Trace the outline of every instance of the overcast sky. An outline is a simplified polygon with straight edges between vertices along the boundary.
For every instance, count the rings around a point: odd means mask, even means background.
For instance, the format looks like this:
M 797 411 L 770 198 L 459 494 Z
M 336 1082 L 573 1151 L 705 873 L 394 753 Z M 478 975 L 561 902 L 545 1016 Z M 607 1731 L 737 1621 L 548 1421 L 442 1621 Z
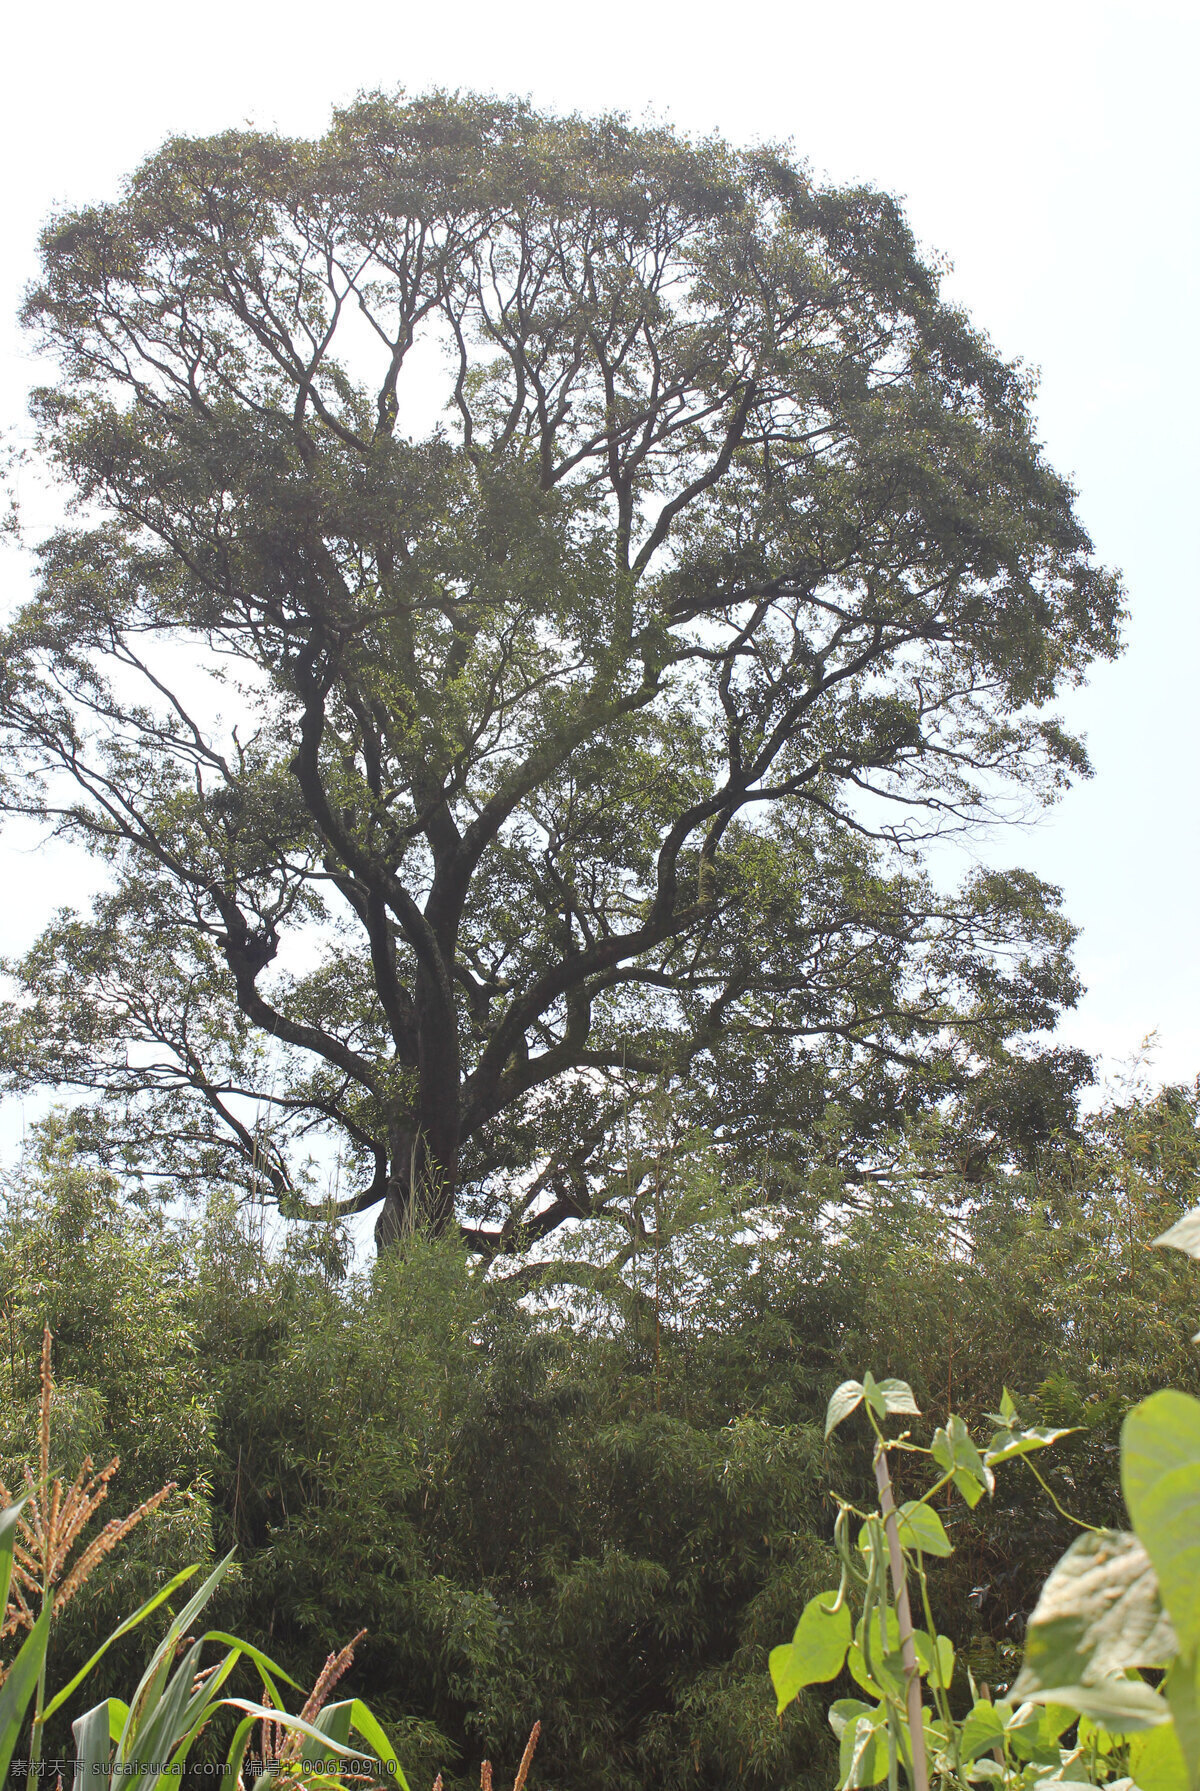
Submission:
M 527 3 L 433 5 L 210 3 L 199 6 L 61 1 L 49 10 L 26 5 L 8 24 L 0 242 L 0 426 L 21 437 L 24 391 L 35 372 L 12 321 L 41 221 L 55 206 L 109 197 L 126 171 L 170 133 L 203 133 L 246 122 L 309 135 L 360 88 L 460 88 L 520 94 L 549 109 L 621 110 L 740 140 L 788 139 L 820 176 L 869 181 L 902 197 L 919 239 L 954 262 L 949 289 L 1001 349 L 1041 370 L 1040 423 L 1052 462 L 1077 484 L 1080 510 L 1103 558 L 1125 570 L 1131 608 L 1127 653 L 1065 707 L 1069 721 L 1086 731 L 1097 773 L 1032 830 L 992 839 L 985 852 L 994 863 L 1024 863 L 1065 888 L 1068 912 L 1084 929 L 1079 955 L 1088 995 L 1063 1032 L 1115 1065 L 1158 1029 L 1157 1076 L 1192 1080 L 1200 1070 L 1200 978 L 1197 971 L 1197 748 L 1200 664 L 1196 535 L 1200 519 L 1197 364 L 1200 7 L 1193 3 L 873 3 L 754 0 L 716 6 L 621 0 L 588 6 Z M 78 893 L 80 877 L 59 853 L 25 845 L 0 856 L 7 919 L 0 922 L 0 953 L 25 943 L 48 910 Z M 28 588 L 23 561 L 10 553 L 1 566 L 5 609 Z M 33 535 L 45 502 L 27 475 L 21 487 Z

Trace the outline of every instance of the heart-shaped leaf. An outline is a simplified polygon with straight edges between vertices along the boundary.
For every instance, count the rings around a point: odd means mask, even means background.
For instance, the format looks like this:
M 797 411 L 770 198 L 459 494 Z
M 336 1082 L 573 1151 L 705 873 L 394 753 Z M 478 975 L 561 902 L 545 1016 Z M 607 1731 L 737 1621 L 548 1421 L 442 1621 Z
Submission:
M 1095 1684 L 1130 1667 L 1162 1666 L 1173 1657 L 1176 1644 L 1170 1622 L 1161 1607 L 1153 1564 L 1137 1537 L 1127 1532 L 1106 1531 L 1083 1534 L 1060 1559 L 1044 1584 L 1027 1628 L 1025 1662 L 1011 1693 L 1016 1699 L 1027 1698 L 1054 1685 Z
M 849 1610 L 844 1602 L 834 1613 L 827 1608 L 833 1605 L 836 1593 L 825 1592 L 808 1601 L 797 1624 L 791 1643 L 781 1645 L 771 1650 L 768 1663 L 777 1698 L 777 1712 L 781 1713 L 805 1686 L 833 1679 L 842 1669 L 851 1640 L 852 1630 Z
M 954 1483 L 970 1507 L 976 1505 L 985 1490 L 990 1494 L 994 1491 L 995 1479 L 991 1469 L 984 1461 L 963 1420 L 956 1414 L 951 1414 L 946 1427 L 936 1430 L 931 1447 L 931 1454 L 944 1471 L 953 1473 Z
M 1003 1743 L 1005 1725 L 1003 1713 L 992 1703 L 978 1700 L 964 1721 L 960 1734 L 960 1749 L 963 1760 L 973 1760 Z
M 857 1408 L 862 1401 L 864 1394 L 863 1382 L 848 1379 L 836 1388 L 828 1403 L 825 1428 L 826 1439 L 838 1425 Z
M 898 1519 L 899 1538 L 903 1548 L 918 1549 L 923 1553 L 939 1557 L 949 1557 L 954 1551 L 940 1518 L 931 1507 L 918 1501 L 908 1501 L 899 1508 Z

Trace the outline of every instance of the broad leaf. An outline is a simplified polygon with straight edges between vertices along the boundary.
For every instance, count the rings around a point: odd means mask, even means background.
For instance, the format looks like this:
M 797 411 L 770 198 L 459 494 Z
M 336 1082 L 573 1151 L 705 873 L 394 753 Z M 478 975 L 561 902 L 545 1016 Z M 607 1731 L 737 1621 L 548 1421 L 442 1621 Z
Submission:
M 833 1679 L 842 1669 L 851 1640 L 852 1629 L 850 1611 L 844 1602 L 832 1615 L 826 1607 L 833 1603 L 837 1594 L 827 1591 L 808 1601 L 797 1624 L 792 1641 L 770 1651 L 769 1668 L 777 1697 L 777 1710 L 780 1714 L 805 1686 Z
M 1005 1727 L 1004 1714 L 992 1703 L 985 1701 L 977 1701 L 963 1723 L 960 1734 L 961 1757 L 966 1761 L 973 1760 L 1003 1743 Z
M 860 1647 L 856 1643 L 851 1645 L 846 1657 L 846 1666 L 852 1677 L 859 1686 L 877 1699 L 882 1699 L 886 1690 L 891 1690 L 895 1696 L 901 1695 L 901 1687 L 884 1686 L 868 1672 L 864 1656 Z M 888 1677 L 877 1657 L 873 1657 L 873 1664 L 877 1671 Z
M 863 1384 L 856 1380 L 849 1380 L 840 1384 L 835 1390 L 828 1403 L 825 1430 L 826 1439 L 838 1425 L 857 1408 L 862 1401 L 864 1392 Z
M 898 1528 L 901 1545 L 907 1549 L 917 1549 L 926 1554 L 944 1558 L 952 1555 L 953 1549 L 940 1518 L 931 1507 L 918 1501 L 908 1501 L 900 1507 L 898 1514 Z
M 1132 1735 L 1128 1739 L 1128 1771 L 1141 1791 L 1188 1791 L 1188 1773 L 1173 1722 L 1164 1724 Z
M 984 1455 L 985 1466 L 991 1468 L 1013 1458 L 1038 1451 L 1073 1433 L 1075 1427 L 1055 1428 L 1021 1426 L 1014 1421 L 1009 1421 L 1006 1428 L 996 1431 Z
M 990 1495 L 994 1490 L 995 1480 L 991 1468 L 985 1463 L 964 1422 L 957 1414 L 952 1414 L 946 1427 L 938 1427 L 931 1445 L 931 1454 L 945 1472 L 953 1472 L 953 1482 L 970 1507 L 976 1505 L 986 1489 Z
M 1200 1207 L 1195 1207 L 1152 1241 L 1154 1245 L 1172 1247 L 1200 1259 Z
M 1128 1734 L 1170 1721 L 1170 1710 L 1162 1697 L 1143 1681 L 1122 1676 L 1097 1681 L 1090 1684 L 1062 1685 L 1021 1693 L 1027 1701 L 1065 1706 L 1081 1715 L 1087 1714 L 1111 1731 Z M 1019 1695 L 1015 1686 L 1012 1695 Z
M 867 1704 L 860 1700 L 847 1698 L 833 1701 L 827 1713 L 827 1719 L 836 1737 L 841 1740 L 848 1726 L 852 1727 L 860 1716 L 875 1717 L 878 1713 L 878 1706 Z
M 1045 1744 L 1056 1743 L 1064 1732 L 1068 1728 L 1076 1721 L 1078 1713 L 1067 1706 L 1040 1702 L 1041 1720 L 1039 1731 L 1039 1739 Z
M 905 1381 L 889 1378 L 878 1383 L 869 1372 L 864 1375 L 863 1388 L 864 1397 L 879 1418 L 891 1414 L 920 1415 L 910 1387 Z
M 913 1633 L 914 1646 L 922 1674 L 930 1677 L 933 1683 L 945 1689 L 949 1688 L 953 1677 L 954 1657 L 954 1646 L 948 1637 L 939 1635 L 935 1644 L 926 1631 L 918 1630 Z
M 850 1788 L 877 1784 L 888 1775 L 888 1755 L 885 1712 L 881 1706 L 866 1706 L 857 1699 L 837 1700 L 829 1711 L 829 1721 L 839 1739 L 839 1779 L 842 1786 Z
M 899 1699 L 904 1696 L 904 1682 L 902 1669 L 898 1672 L 892 1670 L 892 1661 L 898 1662 L 899 1626 L 895 1611 L 889 1605 L 885 1613 L 884 1629 L 886 1633 L 882 1636 L 878 1610 L 872 1617 L 869 1641 L 870 1670 L 867 1666 L 867 1651 L 864 1647 L 864 1623 L 861 1616 L 855 1626 L 854 1639 L 847 1656 L 847 1666 L 857 1683 L 879 1700 L 887 1693 Z
M 1082 1535 L 1060 1559 L 1045 1582 L 1027 1628 L 1025 1662 L 1011 1693 L 1016 1699 L 1027 1698 L 1052 1686 L 1094 1684 L 1129 1667 L 1163 1666 L 1175 1653 L 1175 1640 L 1169 1620 L 1161 1608 L 1153 1566 L 1138 1538 L 1130 1533 L 1107 1531 Z
M 1152 1395 L 1127 1415 L 1122 1432 L 1122 1484 L 1131 1518 L 1157 1573 L 1162 1596 L 1183 1653 L 1191 1657 L 1200 1645 L 1200 1401 L 1180 1392 L 1165 1390 Z

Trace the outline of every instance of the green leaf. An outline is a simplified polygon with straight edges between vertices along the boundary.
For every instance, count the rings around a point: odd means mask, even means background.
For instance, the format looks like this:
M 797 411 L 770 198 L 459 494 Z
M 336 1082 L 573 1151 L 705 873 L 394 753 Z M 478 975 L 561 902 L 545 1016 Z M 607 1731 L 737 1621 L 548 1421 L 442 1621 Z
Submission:
M 200 1733 L 209 1724 L 221 1687 L 229 1678 L 242 1658 L 243 1649 L 235 1643 L 229 1650 L 216 1671 L 211 1672 L 192 1696 L 166 1744 L 171 1749 L 170 1764 L 176 1766 L 186 1762 L 192 1746 Z M 212 1632 L 207 1632 L 201 1639 L 202 1646 L 213 1639 Z
M 884 1689 L 871 1675 L 866 1668 L 865 1657 L 857 1643 L 853 1643 L 847 1653 L 846 1665 L 851 1675 L 859 1686 L 877 1699 L 883 1699 Z
M 1077 1719 L 1077 1713 L 1068 1706 L 1043 1703 L 1039 1705 L 1041 1710 L 1041 1721 L 1039 1729 L 1039 1739 L 1045 1744 L 1056 1743 L 1062 1735 Z
M 1165 1390 L 1152 1395 L 1127 1415 L 1122 1432 L 1122 1483 L 1132 1521 L 1157 1573 L 1162 1598 L 1175 1629 L 1180 1650 L 1191 1657 L 1200 1645 L 1200 1401 L 1180 1392 Z
M 984 1495 L 984 1488 L 974 1476 L 962 1469 L 955 1469 L 953 1476 L 953 1484 L 969 1507 L 973 1509 L 980 1501 Z
M 885 1611 L 883 1627 L 884 1637 L 880 1636 L 879 1606 L 875 1608 L 871 1618 L 870 1640 L 872 1645 L 872 1658 L 876 1658 L 885 1642 L 884 1653 L 895 1652 L 899 1647 L 899 1622 L 895 1611 L 889 1604 Z M 854 1635 L 856 1645 L 865 1652 L 864 1643 L 865 1619 L 860 1617 L 855 1627 Z
M 362 1700 L 356 1698 L 350 1701 L 350 1726 L 359 1733 L 372 1749 L 376 1758 L 388 1769 L 387 1777 L 389 1784 L 399 1786 L 401 1791 L 409 1791 L 409 1786 L 398 1759 L 385 1733 L 374 1714 Z M 338 1706 L 331 1706 L 332 1711 Z
M 990 1468 L 1016 1457 L 1032 1453 L 1047 1447 L 1064 1437 L 1073 1434 L 1076 1427 L 1053 1428 L 1037 1427 L 1023 1427 L 1011 1424 L 1007 1428 L 997 1431 L 993 1436 L 984 1456 L 985 1465 Z
M 136 1736 L 122 1738 L 121 1754 L 122 1760 L 148 1765 L 159 1760 L 165 1768 L 183 1735 L 189 1730 L 194 1712 L 193 1696 L 202 1708 L 209 1703 L 206 1686 L 194 1694 L 192 1689 L 202 1653 L 202 1642 L 196 1641 L 181 1658 L 175 1672 L 168 1678 L 161 1695 L 138 1726 Z M 160 1775 L 147 1776 L 147 1782 L 153 1791 Z
M 1200 1258 L 1200 1206 L 1191 1210 L 1173 1225 L 1153 1240 L 1154 1246 L 1175 1248 L 1195 1258 Z
M 1014 1699 L 1029 1698 L 1051 1686 L 1091 1685 L 1131 1667 L 1164 1665 L 1175 1652 L 1175 1637 L 1160 1604 L 1153 1566 L 1138 1537 L 1126 1532 L 1106 1531 L 1081 1535 L 1058 1562 L 1044 1584 L 1027 1628 L 1025 1662 L 1011 1692 Z
M 908 1501 L 899 1508 L 898 1517 L 899 1540 L 903 1548 L 918 1549 L 925 1554 L 944 1558 L 952 1555 L 953 1549 L 940 1518 L 931 1507 L 919 1501 Z
M 1061 1763 L 1060 1751 L 1056 1748 L 1051 1752 L 1045 1745 L 1045 1728 L 1043 1711 L 1037 1706 L 1024 1702 L 1015 1711 L 1006 1699 L 1000 1706 L 1005 1718 L 1005 1736 L 1010 1749 L 1019 1760 L 1027 1762 L 1050 1755 L 1045 1763 L 1057 1766 Z
M 867 1706 L 857 1699 L 837 1700 L 829 1711 L 829 1721 L 839 1739 L 839 1780 L 843 1787 L 873 1786 L 887 1776 L 886 1716 L 882 1706 Z
M 947 1690 L 952 1682 L 954 1663 L 954 1648 L 949 1638 L 940 1634 L 935 1642 L 924 1630 L 915 1630 L 913 1634 L 914 1646 L 922 1674 L 930 1677 L 933 1683 Z
M 867 1704 L 856 1698 L 836 1699 L 831 1705 L 827 1714 L 827 1719 L 835 1735 L 840 1741 L 848 1727 L 852 1727 L 860 1716 L 872 1717 L 878 1714 L 879 1706 Z
M 234 1731 L 226 1756 L 226 1772 L 224 1776 L 232 1785 L 240 1785 L 244 1758 L 257 1718 L 251 1713 L 245 1715 Z
M 856 1380 L 847 1380 L 836 1388 L 828 1403 L 825 1428 L 826 1439 L 838 1425 L 857 1408 L 862 1401 L 864 1394 L 863 1384 Z
M 881 1637 L 878 1610 L 871 1616 L 870 1655 L 874 1675 L 867 1669 L 864 1641 L 864 1622 L 861 1616 L 855 1628 L 854 1639 L 847 1656 L 847 1665 L 857 1683 L 881 1701 L 886 1693 L 901 1699 L 904 1694 L 903 1677 L 891 1672 L 888 1663 L 899 1650 L 899 1626 L 895 1611 L 890 1606 L 886 1608 L 884 1626 L 886 1638 Z
M 71 1724 L 76 1746 L 75 1759 L 75 1783 L 85 1784 L 93 1778 L 107 1777 L 106 1770 L 112 1758 L 112 1743 L 120 1733 L 120 1727 L 113 1734 L 113 1714 L 110 1707 L 111 1701 L 106 1699 Z
M 54 1697 L 46 1706 L 45 1715 L 48 1720 L 72 1694 L 113 1643 L 135 1627 L 169 1598 L 171 1594 L 200 1570 L 197 1563 L 181 1571 L 128 1618 L 116 1627 L 76 1674 Z
M 1088 1715 L 1114 1732 L 1127 1734 L 1170 1721 L 1170 1710 L 1161 1696 L 1143 1681 L 1119 1676 L 1089 1684 L 1061 1685 L 1022 1693 L 1026 1701 L 1066 1706 L 1081 1715 Z M 1015 1686 L 1012 1695 L 1018 1695 Z
M 219 1707 L 240 1710 L 247 1714 L 240 1724 L 228 1757 L 232 1761 L 234 1748 L 245 1724 L 264 1719 L 290 1731 L 294 1731 L 324 1747 L 343 1754 L 352 1754 L 354 1750 L 344 1746 L 300 1716 L 291 1714 L 274 1706 L 267 1706 L 239 1697 L 230 1697 L 219 1700 Z M 376 1722 L 375 1727 L 380 1737 L 384 1735 Z M 395 1758 L 389 1747 L 388 1752 L 391 1758 Z
M 797 1624 L 792 1642 L 772 1649 L 769 1658 L 769 1669 L 777 1697 L 777 1712 L 781 1713 L 805 1686 L 833 1679 L 842 1669 L 851 1640 L 852 1629 L 850 1613 L 844 1602 L 832 1615 L 826 1607 L 833 1603 L 837 1594 L 827 1591 L 808 1601 Z
M 1128 1736 L 1128 1771 L 1141 1791 L 1188 1791 L 1188 1772 L 1173 1723 L 1162 1723 L 1156 1727 Z
M 885 1417 L 887 1413 L 886 1399 L 872 1373 L 868 1370 L 863 1376 L 863 1391 L 865 1401 L 877 1417 Z
M 48 1642 L 52 1608 L 48 1602 L 18 1652 L 0 1688 L 0 1784 L 5 1784 L 11 1759 L 22 1729 L 27 1708 L 34 1694 Z
M 12 1567 L 13 1553 L 17 1535 L 17 1528 L 23 1508 L 32 1494 L 27 1494 L 0 1511 L 0 1613 L 4 1612 L 7 1606 Z
M 1077 1738 L 1079 1747 L 1086 1749 L 1094 1747 L 1097 1753 L 1104 1755 L 1110 1754 L 1115 1746 L 1120 1745 L 1120 1737 L 1116 1735 L 1096 1722 L 1091 1716 L 1085 1715 L 1080 1717 Z
M 934 1436 L 931 1447 L 931 1454 L 944 1471 L 953 1473 L 953 1482 L 970 1507 L 977 1504 L 985 1491 L 992 1494 L 995 1483 L 994 1474 L 984 1461 L 963 1420 L 956 1414 L 952 1414 L 946 1427 L 939 1427 Z
M 1053 1791 L 1096 1791 L 1093 1780 L 1062 1778 L 1052 1778 L 1041 1782 L 1053 1785 Z M 1113 1779 L 1106 1782 L 1106 1791 L 1137 1791 L 1130 1779 Z
M 1003 1713 L 993 1704 L 983 1700 L 977 1701 L 963 1723 L 960 1733 L 960 1749 L 963 1760 L 970 1761 L 1003 1743 L 1005 1726 Z
M 877 1415 L 881 1417 L 891 1414 L 920 1415 L 910 1387 L 906 1382 L 892 1378 L 876 1383 L 872 1374 L 867 1372 L 864 1376 L 864 1395 Z
M 141 1730 L 150 1719 L 162 1695 L 170 1668 L 174 1661 L 178 1641 L 210 1598 L 232 1563 L 234 1551 L 230 1550 L 172 1621 L 147 1666 L 130 1702 L 133 1721 Z M 130 1748 L 132 1738 L 127 1728 L 121 1744 L 126 1751 Z M 129 1625 L 123 1625 L 108 1638 L 105 1647 Z

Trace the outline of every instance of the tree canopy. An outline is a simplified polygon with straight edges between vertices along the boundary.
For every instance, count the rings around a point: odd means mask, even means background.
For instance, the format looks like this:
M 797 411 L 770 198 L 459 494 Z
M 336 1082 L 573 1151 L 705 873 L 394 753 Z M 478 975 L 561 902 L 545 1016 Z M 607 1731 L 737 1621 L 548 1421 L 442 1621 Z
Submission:
M 315 143 L 245 131 L 168 143 L 131 177 L 119 201 L 54 218 L 25 314 L 60 372 L 34 399 L 46 451 L 78 498 L 77 520 L 44 545 L 40 589 L 4 634 L 0 695 L 7 809 L 44 818 L 106 862 L 109 882 L 86 915 L 64 908 L 21 964 L 3 1039 L 7 1077 L 97 1092 L 131 1162 L 255 1176 L 293 1216 L 379 1208 L 378 1236 L 458 1223 L 476 1249 L 514 1249 L 622 1197 L 637 1180 L 643 1101 L 666 1089 L 679 1124 L 706 1125 L 742 1162 L 842 1150 L 827 1116 L 847 1111 L 860 1169 L 896 1118 L 957 1097 L 985 1142 L 1034 1083 L 1012 1136 L 1050 1125 L 1081 1065 L 1021 1051 L 1076 993 L 1059 896 L 1026 873 L 978 872 L 948 895 L 921 868 L 922 840 L 1052 792 L 1087 759 L 1046 706 L 1116 641 L 1122 603 L 1033 433 L 1031 383 L 946 303 L 895 202 L 873 190 L 820 188 L 783 150 L 734 148 L 616 119 L 549 118 L 515 102 L 362 97 Z M 337 1141 L 343 1182 L 323 1203 L 303 1165 L 320 1134 Z

